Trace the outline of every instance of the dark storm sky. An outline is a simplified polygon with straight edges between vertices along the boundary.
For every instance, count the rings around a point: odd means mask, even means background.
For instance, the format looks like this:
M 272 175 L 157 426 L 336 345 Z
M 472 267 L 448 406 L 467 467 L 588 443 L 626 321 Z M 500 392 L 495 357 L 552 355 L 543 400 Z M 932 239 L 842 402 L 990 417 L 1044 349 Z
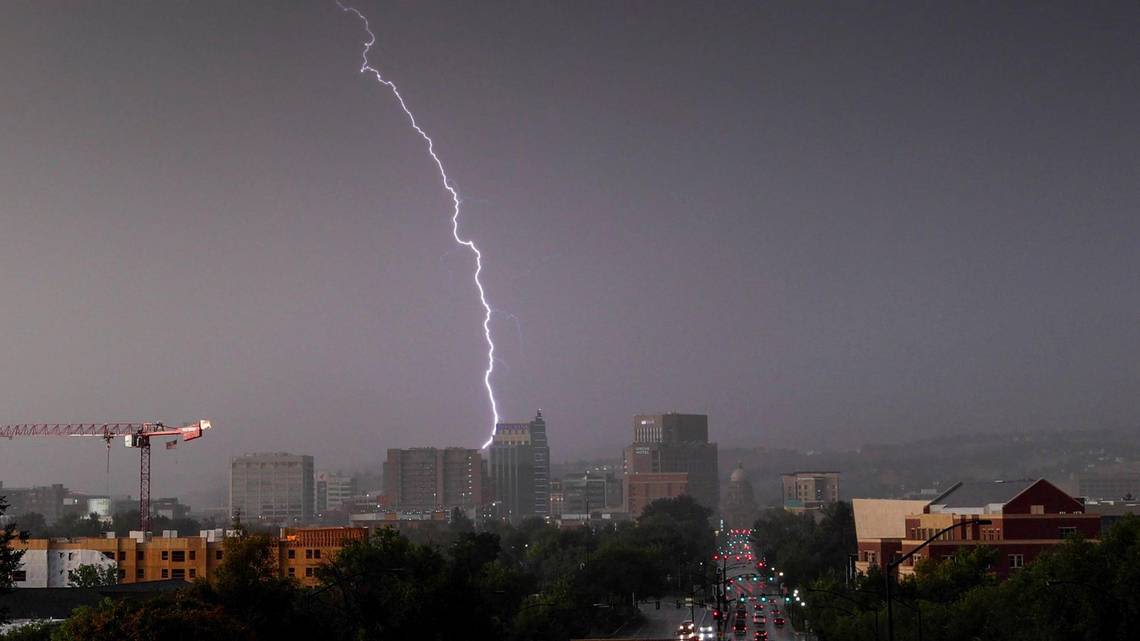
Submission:
M 1140 11 L 1135 3 L 1000 3 L 402 3 L 362 2 L 379 38 L 371 60 L 401 87 L 465 199 L 461 230 L 485 251 L 487 295 L 520 323 L 499 316 L 493 327 L 503 360 L 495 383 L 504 419 L 522 420 L 544 409 L 555 459 L 619 453 L 636 411 L 708 411 L 714 438 L 724 444 L 842 445 L 976 430 L 1138 426 L 1140 420 Z M 448 201 L 431 161 L 390 94 L 358 71 L 364 31 L 332 2 L 4 3 L 0 12 L 0 422 L 212 418 L 219 427 L 204 440 L 156 455 L 156 494 L 224 483 L 228 456 L 254 449 L 314 453 L 319 468 L 378 465 L 387 446 L 480 445 L 489 432 L 478 299 L 470 282 L 471 257 L 451 242 Z M 10 485 L 61 481 L 102 490 L 104 451 L 99 442 L 0 442 L 0 479 Z M 115 444 L 115 491 L 134 492 L 135 457 Z

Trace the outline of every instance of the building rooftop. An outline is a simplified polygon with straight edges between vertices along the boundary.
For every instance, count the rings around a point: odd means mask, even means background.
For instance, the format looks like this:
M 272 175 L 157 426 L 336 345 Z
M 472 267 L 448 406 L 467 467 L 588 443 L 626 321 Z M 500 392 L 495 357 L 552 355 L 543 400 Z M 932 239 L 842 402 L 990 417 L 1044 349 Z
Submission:
M 966 509 L 983 509 L 991 505 L 1004 505 L 1038 481 L 1034 479 L 1019 479 L 1017 480 L 999 480 L 984 482 L 959 482 L 930 502 L 932 512 L 954 511 Z

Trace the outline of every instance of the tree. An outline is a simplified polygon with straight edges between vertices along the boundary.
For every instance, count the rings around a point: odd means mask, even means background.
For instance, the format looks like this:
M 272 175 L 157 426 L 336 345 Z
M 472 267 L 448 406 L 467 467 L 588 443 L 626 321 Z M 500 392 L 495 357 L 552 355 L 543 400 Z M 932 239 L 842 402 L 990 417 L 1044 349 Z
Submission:
M 102 566 L 91 564 L 83 564 L 68 572 L 69 587 L 84 588 L 93 588 L 113 585 L 117 584 L 117 568 L 113 565 Z
M 0 530 L 0 595 L 13 587 L 15 581 L 14 576 L 21 566 L 21 560 L 25 550 L 13 548 L 13 543 L 27 541 L 27 535 L 16 531 L 16 523 L 9 523 Z M 4 496 L 0 496 L 0 516 L 4 515 L 8 506 Z M 0 622 L 6 621 L 5 610 L 0 607 Z
M 27 534 L 29 538 L 43 538 L 47 536 L 49 529 L 46 523 L 45 516 L 39 513 L 31 512 L 16 517 L 15 521 L 20 531 Z

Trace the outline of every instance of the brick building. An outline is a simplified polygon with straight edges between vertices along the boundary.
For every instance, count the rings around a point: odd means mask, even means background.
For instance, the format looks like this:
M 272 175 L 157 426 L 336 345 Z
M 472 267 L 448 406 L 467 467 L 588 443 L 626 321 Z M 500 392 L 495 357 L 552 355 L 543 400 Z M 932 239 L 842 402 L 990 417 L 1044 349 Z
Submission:
M 963 548 L 985 546 L 996 548 L 999 555 L 992 570 L 1002 578 L 1031 562 L 1040 554 L 1071 536 L 1095 539 L 1100 535 L 1100 515 L 1086 513 L 1083 504 L 1044 479 L 1030 480 L 958 483 L 923 507 L 921 511 L 900 515 L 897 510 L 889 515 L 893 524 L 888 534 L 902 535 L 874 537 L 869 534 L 875 527 L 873 510 L 856 509 L 856 526 L 859 551 L 857 566 L 865 569 L 872 564 L 882 566 L 916 548 L 941 529 L 959 523 L 980 520 L 992 521 L 987 525 L 965 525 L 949 531 L 899 567 L 900 576 L 912 573 L 916 562 L 924 558 L 946 558 Z M 896 528 L 901 515 L 903 525 L 901 532 Z
M 674 498 L 688 493 L 689 474 L 683 472 L 677 473 L 660 473 L 646 472 L 627 475 L 625 479 L 625 511 L 633 518 L 639 517 L 647 505 L 655 500 L 666 498 Z

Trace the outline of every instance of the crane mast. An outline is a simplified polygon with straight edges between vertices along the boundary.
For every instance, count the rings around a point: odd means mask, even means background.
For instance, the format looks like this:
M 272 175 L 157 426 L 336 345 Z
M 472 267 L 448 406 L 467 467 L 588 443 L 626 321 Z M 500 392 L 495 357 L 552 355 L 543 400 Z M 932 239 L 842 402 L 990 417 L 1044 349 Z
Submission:
M 108 443 L 116 437 L 123 437 L 125 446 L 140 449 L 139 499 L 140 529 L 145 532 L 151 529 L 150 500 L 151 438 L 181 438 L 184 442 L 202 437 L 204 431 L 213 427 L 210 420 L 201 420 L 178 427 L 170 427 L 161 422 L 139 423 L 12 424 L 0 426 L 0 437 L 12 438 L 24 437 L 99 437 Z

